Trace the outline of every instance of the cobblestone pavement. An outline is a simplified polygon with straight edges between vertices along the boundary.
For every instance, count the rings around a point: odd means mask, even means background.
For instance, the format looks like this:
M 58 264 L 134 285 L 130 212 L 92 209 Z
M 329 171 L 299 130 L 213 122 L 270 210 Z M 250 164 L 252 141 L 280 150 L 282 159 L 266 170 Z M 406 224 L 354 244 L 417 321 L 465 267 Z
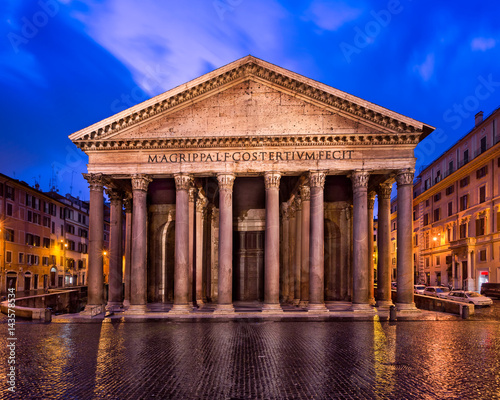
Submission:
M 239 320 L 227 321 L 168 321 L 128 322 L 106 319 L 63 323 L 40 324 L 18 321 L 16 325 L 16 393 L 12 396 L 7 390 L 7 324 L 0 324 L 0 370 L 2 398 L 35 399 L 500 399 L 500 323 L 495 321 L 426 321 L 393 323 L 373 321 L 288 322 Z

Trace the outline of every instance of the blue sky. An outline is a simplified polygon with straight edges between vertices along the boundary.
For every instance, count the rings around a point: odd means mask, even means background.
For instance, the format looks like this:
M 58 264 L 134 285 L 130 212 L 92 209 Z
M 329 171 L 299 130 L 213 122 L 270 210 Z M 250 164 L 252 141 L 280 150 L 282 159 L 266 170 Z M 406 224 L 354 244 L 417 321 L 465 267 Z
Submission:
M 32 184 L 38 181 L 43 190 L 48 190 L 53 175 L 59 191 L 88 198 L 88 188 L 80 174 L 86 170 L 87 157 L 72 145 L 66 136 L 104 118 L 241 57 L 250 54 L 436 127 L 438 131 L 417 146 L 418 167 L 427 164 L 473 127 L 474 114 L 481 110 L 489 114 L 500 105 L 500 23 L 500 2 L 442 2 L 421 0 L 355 1 L 199 0 L 186 1 L 134 0 L 3 0 L 1 8 L 0 42 L 1 132 L 0 172 Z

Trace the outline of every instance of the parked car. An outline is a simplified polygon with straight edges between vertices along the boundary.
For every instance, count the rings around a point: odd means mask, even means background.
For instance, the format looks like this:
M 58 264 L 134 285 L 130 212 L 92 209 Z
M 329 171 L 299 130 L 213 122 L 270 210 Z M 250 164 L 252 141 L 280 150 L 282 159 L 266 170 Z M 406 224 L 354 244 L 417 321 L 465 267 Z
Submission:
M 426 287 L 425 285 L 417 284 L 418 285 L 414 285 L 414 293 L 417 294 L 424 294 L 424 289 L 425 291 Z
M 489 297 L 495 297 L 500 298 L 500 283 L 483 283 L 480 291 L 481 295 Z
M 481 295 L 476 292 L 470 291 L 465 291 L 462 290 L 458 291 L 452 291 L 449 293 L 447 298 L 450 300 L 458 301 L 466 303 L 471 303 L 477 306 L 489 306 L 493 304 L 492 299 Z
M 450 292 L 449 288 L 441 286 L 429 286 L 424 289 L 423 294 L 425 295 L 442 298 L 447 298 L 449 292 Z

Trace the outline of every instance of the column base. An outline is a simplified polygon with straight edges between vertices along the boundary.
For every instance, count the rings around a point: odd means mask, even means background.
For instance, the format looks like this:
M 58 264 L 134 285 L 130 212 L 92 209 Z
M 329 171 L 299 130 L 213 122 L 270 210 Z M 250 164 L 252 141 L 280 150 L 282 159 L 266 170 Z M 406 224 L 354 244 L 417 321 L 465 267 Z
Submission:
M 130 307 L 130 300 L 124 300 L 123 303 L 123 307 L 126 308 Z
M 105 306 L 103 305 L 86 305 L 84 310 L 81 313 L 80 311 L 80 315 L 89 316 L 94 316 L 105 312 Z
M 188 304 L 174 304 L 170 311 L 169 310 L 168 314 L 187 314 L 191 312 L 193 308 L 193 307 Z
M 301 308 L 307 308 L 309 301 L 307 301 L 301 300 L 298 305 L 300 309 Z
M 109 302 L 109 300 L 105 308 L 108 311 L 113 312 L 118 311 L 122 311 L 122 303 L 120 302 Z
M 414 302 L 410 303 L 397 303 L 395 304 L 397 312 L 399 313 L 400 312 L 406 313 L 410 312 L 417 313 L 422 311 L 420 310 L 416 307 Z
M 197 299 L 196 301 L 196 305 L 200 308 L 204 306 L 204 301 L 201 299 Z
M 355 303 L 357 304 L 352 304 L 350 308 L 350 311 L 359 312 L 370 312 L 374 313 L 376 311 L 375 310 L 370 304 L 366 303 Z
M 376 307 L 379 308 L 389 308 L 394 305 L 392 301 L 390 300 L 380 300 L 376 302 Z
M 145 305 L 130 305 L 128 309 L 125 312 L 125 314 L 138 315 L 142 314 L 146 314 L 148 310 L 147 309 L 147 305 L 143 304 Z
M 300 300 L 301 299 L 293 299 L 292 301 L 292 305 L 297 306 L 299 306 Z
M 218 304 L 215 309 L 213 313 L 214 314 L 219 315 L 230 314 L 234 314 L 234 308 L 232 304 Z
M 376 304 L 375 298 L 370 298 L 369 303 L 371 306 L 375 306 Z
M 311 313 L 320 313 L 329 312 L 329 311 L 325 305 L 324 303 L 314 304 L 309 303 L 307 311 Z
M 262 313 L 283 313 L 283 311 L 279 303 L 268 304 L 264 303 L 262 307 Z

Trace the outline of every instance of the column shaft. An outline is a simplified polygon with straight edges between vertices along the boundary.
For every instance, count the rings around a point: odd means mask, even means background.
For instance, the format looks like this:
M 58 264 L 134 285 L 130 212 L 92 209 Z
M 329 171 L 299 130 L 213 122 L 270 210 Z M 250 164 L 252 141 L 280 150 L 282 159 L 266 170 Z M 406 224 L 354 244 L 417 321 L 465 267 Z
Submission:
M 279 186 L 281 174 L 274 172 L 270 173 L 266 173 L 264 177 L 266 190 L 265 251 L 264 250 L 265 259 L 264 302 L 262 312 L 276 312 L 282 311 L 279 302 L 279 208 Z
M 218 302 L 217 307 L 214 313 L 234 313 L 234 308 L 232 302 L 232 272 L 233 250 L 233 220 L 232 197 L 233 184 L 235 177 L 233 174 L 224 173 L 217 175 L 219 186 L 219 254 L 218 287 Z
M 204 236 L 204 215 L 207 203 L 207 199 L 200 194 L 199 192 L 196 204 L 196 238 L 195 242 L 196 246 L 195 257 L 196 270 L 195 277 L 195 299 L 198 306 L 203 306 L 203 272 L 204 244 L 203 240 Z
M 122 261 L 122 194 L 115 190 L 107 190 L 107 193 L 110 200 L 110 238 L 109 261 L 109 278 L 108 301 L 108 306 L 112 309 L 116 307 L 120 308 L 122 304 L 122 290 L 123 284 Z
M 324 193 L 325 173 L 317 171 L 310 173 L 309 181 L 310 183 L 310 278 L 310 291 L 308 311 L 327 311 L 324 301 Z
M 298 306 L 300 302 L 301 296 L 301 276 L 302 244 L 301 246 L 302 238 L 302 203 L 300 197 L 295 199 L 296 219 L 295 249 L 294 268 L 294 279 L 295 283 L 294 290 L 294 299 L 293 303 Z
M 392 188 L 392 183 L 384 183 L 379 186 L 378 197 L 378 217 L 377 240 L 378 253 L 377 276 L 377 307 L 390 307 L 392 304 L 391 286 L 390 239 L 390 199 Z
M 188 280 L 189 284 L 188 297 L 188 303 L 191 307 L 193 305 L 195 289 L 195 280 L 196 276 L 195 271 L 194 253 L 195 227 L 195 203 L 196 189 L 192 187 L 189 190 L 189 205 L 188 209 L 189 217 L 188 215 L 189 233 L 188 258 Z
M 124 286 L 124 307 L 130 306 L 131 284 L 131 261 L 132 233 L 132 199 L 128 197 L 125 201 L 125 253 Z
M 189 196 L 188 192 L 191 185 L 191 177 L 186 174 L 174 174 L 176 189 L 175 238 L 175 254 L 174 277 L 174 303 L 170 313 L 185 313 L 192 310 L 188 303 L 189 289 Z
M 301 273 L 300 304 L 299 302 L 300 307 L 307 307 L 309 300 L 309 284 L 310 286 L 309 277 L 310 279 L 309 273 L 310 261 L 309 257 L 310 235 L 310 189 L 308 181 L 307 184 L 305 184 L 300 187 L 302 203 L 301 222 L 302 233 L 301 238 Z
M 290 225 L 288 203 L 283 203 L 282 208 L 283 209 L 282 216 L 283 237 L 282 238 L 282 255 L 281 259 L 282 261 L 282 265 L 280 270 L 280 274 L 282 278 L 281 283 L 281 295 L 284 303 L 289 300 L 289 249 Z
M 289 225 L 289 250 L 287 254 L 289 266 L 288 270 L 289 282 L 289 296 L 288 301 L 292 304 L 294 300 L 295 288 L 294 289 L 295 282 L 295 274 L 294 267 L 295 255 L 294 251 L 295 247 L 296 223 L 295 211 L 293 203 L 289 207 L 290 212 Z
M 368 222 L 368 280 L 369 300 L 370 304 L 375 305 L 374 290 L 374 262 L 373 258 L 374 248 L 374 243 L 373 236 L 374 228 L 373 213 L 374 209 L 375 193 L 371 192 L 368 196 L 368 216 L 367 214 Z
M 103 273 L 103 229 L 104 225 L 103 202 L 103 176 L 100 174 L 83 174 L 84 178 L 88 181 L 90 190 L 89 230 L 89 259 L 87 283 L 88 283 L 88 300 L 85 312 L 91 313 L 94 306 L 102 306 L 104 302 L 103 289 L 104 280 Z
M 412 249 L 412 214 L 413 170 L 405 170 L 397 172 L 397 196 L 398 200 L 397 223 L 397 308 L 400 310 L 417 310 L 413 301 L 414 279 Z

